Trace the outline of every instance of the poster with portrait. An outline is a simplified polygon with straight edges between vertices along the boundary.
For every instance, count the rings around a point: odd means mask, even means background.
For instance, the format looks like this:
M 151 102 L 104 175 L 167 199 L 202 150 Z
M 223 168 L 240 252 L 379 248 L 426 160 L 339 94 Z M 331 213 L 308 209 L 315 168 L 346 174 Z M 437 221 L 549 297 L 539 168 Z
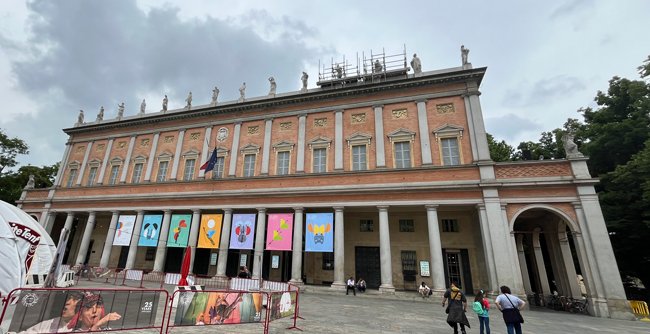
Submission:
M 189 233 L 192 218 L 192 214 L 173 214 L 171 217 L 167 243 L 167 247 L 185 247 L 188 245 Z
M 131 241 L 133 229 L 135 224 L 136 216 L 134 215 L 119 215 L 115 230 L 115 235 L 113 241 L 113 246 L 129 246 Z
M 270 319 L 274 320 L 286 317 L 293 316 L 295 312 L 296 302 L 296 292 L 271 292 L 271 304 L 269 308 L 270 315 Z
M 182 292 L 177 294 L 178 304 L 174 321 L 174 325 L 178 326 L 189 325 L 193 326 L 210 325 L 233 324 L 259 322 L 264 318 L 262 315 L 263 310 L 262 303 L 263 294 L 258 293 L 238 292 Z
M 223 214 L 203 214 L 201 218 L 200 228 L 198 238 L 197 248 L 202 248 L 215 249 L 219 248 L 221 233 L 222 222 Z
M 256 220 L 256 214 L 234 214 L 232 218 L 231 232 L 229 249 L 253 249 L 255 233 Z
M 333 252 L 333 213 L 307 213 L 305 222 L 306 226 L 305 231 L 305 252 Z
M 97 332 L 115 330 L 124 330 L 155 326 L 156 314 L 159 304 L 159 292 L 142 290 L 138 291 L 113 291 L 67 290 L 28 290 L 22 291 L 17 301 L 16 306 L 9 328 L 9 332 L 50 333 L 77 332 Z
M 277 214 L 269 214 L 268 217 L 266 243 L 266 250 L 279 250 L 283 251 L 286 250 L 290 251 L 292 248 L 293 222 L 293 213 L 281 213 Z
M 138 246 L 151 247 L 156 247 L 158 242 L 160 228 L 161 230 L 163 215 L 148 215 L 150 214 L 144 216 L 139 237 Z

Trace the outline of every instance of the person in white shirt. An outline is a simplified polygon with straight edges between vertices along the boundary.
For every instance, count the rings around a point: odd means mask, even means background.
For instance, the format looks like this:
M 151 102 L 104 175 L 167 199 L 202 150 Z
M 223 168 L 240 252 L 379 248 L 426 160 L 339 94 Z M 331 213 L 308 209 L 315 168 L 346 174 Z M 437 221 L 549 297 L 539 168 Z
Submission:
M 429 297 L 431 289 L 424 283 L 426 282 L 422 282 L 418 289 L 418 291 L 420 294 L 422 298 Z
M 353 278 L 354 277 L 350 277 L 347 281 L 346 291 L 346 295 L 348 295 L 350 290 L 352 290 L 354 295 L 356 296 L 355 282 Z

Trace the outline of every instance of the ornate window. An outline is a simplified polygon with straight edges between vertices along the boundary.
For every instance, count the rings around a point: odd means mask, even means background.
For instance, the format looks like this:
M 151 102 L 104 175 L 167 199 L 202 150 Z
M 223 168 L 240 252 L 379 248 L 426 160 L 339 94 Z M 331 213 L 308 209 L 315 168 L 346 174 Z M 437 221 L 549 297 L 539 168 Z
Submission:
M 69 170 L 68 177 L 66 184 L 67 187 L 72 187 L 74 184 L 77 177 L 78 171 L 80 166 L 78 161 L 72 161 L 68 166 Z
M 415 132 L 404 129 L 399 129 L 388 134 L 389 139 L 392 144 L 393 150 L 394 168 L 412 168 L 412 151 L 411 146 L 415 136 Z
M 167 173 L 169 162 L 170 161 L 160 161 L 159 164 L 157 176 L 156 180 L 159 182 L 163 182 L 166 181 Z
M 358 133 L 356 133 L 346 139 L 350 148 L 350 152 L 351 156 L 350 160 L 351 164 L 351 170 L 355 171 L 366 170 L 368 169 L 367 149 L 370 143 L 372 137 L 369 135 Z
M 139 183 L 141 178 L 143 167 L 144 163 L 135 163 L 132 175 L 132 183 L 135 184 Z
M 96 166 L 94 166 L 89 169 L 89 173 L 87 181 L 87 186 L 93 186 L 95 182 L 95 180 L 97 173 L 98 167 Z
M 327 157 L 329 148 L 331 144 L 331 140 L 329 138 L 321 137 L 317 137 L 309 142 L 308 144 L 312 154 L 312 173 L 323 173 L 327 172 Z
M 249 144 L 244 146 L 240 151 L 243 156 L 244 163 L 243 166 L 243 171 L 242 173 L 243 177 L 253 177 L 255 174 L 255 168 L 256 158 L 259 151 L 260 147 L 254 144 Z
M 225 148 L 221 147 L 217 147 L 217 160 L 213 169 L 211 172 L 212 174 L 212 179 L 218 179 L 223 177 L 225 169 L 225 158 L 228 154 L 229 151 Z
M 276 175 L 288 175 L 290 172 L 290 162 L 291 154 L 294 144 L 289 142 L 283 141 L 272 146 L 276 152 Z
M 198 151 L 192 149 L 191 150 L 183 154 L 184 161 L 185 159 L 183 174 L 183 180 L 188 181 L 192 180 L 194 176 L 196 163 L 199 155 Z
M 463 134 L 464 129 L 461 127 L 447 124 L 433 131 L 435 137 L 439 147 L 440 153 L 440 160 L 444 166 L 460 165 L 463 161 L 462 156 L 462 152 L 460 144 Z
M 121 165 L 113 165 L 112 167 L 111 165 L 111 170 L 110 174 L 109 183 L 111 185 L 113 185 L 117 183 L 120 166 Z

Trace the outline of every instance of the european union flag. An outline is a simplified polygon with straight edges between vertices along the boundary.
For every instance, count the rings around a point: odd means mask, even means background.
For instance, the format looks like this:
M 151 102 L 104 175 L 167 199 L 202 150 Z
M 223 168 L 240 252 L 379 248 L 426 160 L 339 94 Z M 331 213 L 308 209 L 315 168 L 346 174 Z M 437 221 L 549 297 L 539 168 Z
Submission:
M 206 174 L 209 171 L 213 170 L 217 161 L 217 151 L 216 146 L 210 157 L 200 168 L 200 170 L 205 170 Z

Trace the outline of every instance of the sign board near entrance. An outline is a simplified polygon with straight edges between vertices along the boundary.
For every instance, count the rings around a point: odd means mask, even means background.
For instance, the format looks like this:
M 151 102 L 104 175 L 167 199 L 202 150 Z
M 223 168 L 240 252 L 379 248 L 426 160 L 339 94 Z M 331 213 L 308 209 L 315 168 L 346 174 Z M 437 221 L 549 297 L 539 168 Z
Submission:
M 425 277 L 429 277 L 430 275 L 430 265 L 428 261 L 420 261 L 420 276 Z

